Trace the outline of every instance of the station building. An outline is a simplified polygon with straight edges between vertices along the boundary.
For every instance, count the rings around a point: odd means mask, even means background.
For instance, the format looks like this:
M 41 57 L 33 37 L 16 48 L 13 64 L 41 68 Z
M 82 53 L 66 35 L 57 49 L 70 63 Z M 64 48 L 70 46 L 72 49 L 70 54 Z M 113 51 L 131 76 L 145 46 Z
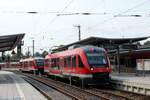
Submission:
M 142 49 L 132 50 L 124 51 L 120 52 L 120 63 L 121 71 L 123 72 L 127 72 L 140 73 L 144 73 L 142 72 L 146 73 L 150 73 L 150 48 L 148 49 Z

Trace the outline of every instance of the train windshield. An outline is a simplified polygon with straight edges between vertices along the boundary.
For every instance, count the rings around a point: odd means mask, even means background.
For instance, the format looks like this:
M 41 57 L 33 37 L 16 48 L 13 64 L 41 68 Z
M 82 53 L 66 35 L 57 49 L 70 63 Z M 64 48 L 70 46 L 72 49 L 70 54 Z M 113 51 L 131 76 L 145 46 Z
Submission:
M 44 59 L 37 59 L 36 62 L 37 66 L 44 66 Z
M 102 51 L 98 51 L 100 52 L 86 52 L 87 58 L 90 66 L 95 67 L 105 66 L 107 64 L 107 60 L 104 52 Z

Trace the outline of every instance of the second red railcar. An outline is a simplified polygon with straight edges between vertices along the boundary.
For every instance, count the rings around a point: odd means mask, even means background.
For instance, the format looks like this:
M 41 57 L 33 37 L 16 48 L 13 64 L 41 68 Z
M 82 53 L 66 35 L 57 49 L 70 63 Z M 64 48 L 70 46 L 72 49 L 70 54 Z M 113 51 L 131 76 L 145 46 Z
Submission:
M 20 60 L 21 67 L 20 70 L 23 71 L 28 71 L 29 73 L 29 71 L 38 74 L 36 73 L 40 73 L 43 74 L 44 72 L 44 58 L 40 57 L 36 57 L 32 58 L 29 58 Z

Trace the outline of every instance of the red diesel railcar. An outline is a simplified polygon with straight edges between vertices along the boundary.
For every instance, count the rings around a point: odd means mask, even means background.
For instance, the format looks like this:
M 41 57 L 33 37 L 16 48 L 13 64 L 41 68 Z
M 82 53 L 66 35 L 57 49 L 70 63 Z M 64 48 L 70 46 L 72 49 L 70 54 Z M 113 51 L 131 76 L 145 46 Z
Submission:
M 21 68 L 20 70 L 23 71 L 28 71 L 38 74 L 36 73 L 40 73 L 43 74 L 44 70 L 44 58 L 39 57 L 35 57 L 33 58 L 29 58 L 20 60 Z
M 80 47 L 64 51 L 47 55 L 45 59 L 46 66 L 45 67 L 49 75 L 56 76 L 64 78 L 71 78 L 71 80 L 80 81 L 85 85 L 97 85 L 108 84 L 110 79 L 109 78 L 109 74 L 111 71 L 110 64 L 106 51 L 102 48 L 97 47 L 93 46 L 82 46 L 84 47 Z

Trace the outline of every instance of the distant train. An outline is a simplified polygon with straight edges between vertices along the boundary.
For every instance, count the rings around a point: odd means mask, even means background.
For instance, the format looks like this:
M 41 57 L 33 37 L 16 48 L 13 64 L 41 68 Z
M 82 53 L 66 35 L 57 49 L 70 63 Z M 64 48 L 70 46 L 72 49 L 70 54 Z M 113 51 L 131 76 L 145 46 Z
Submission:
M 76 81 L 82 82 L 83 85 L 103 85 L 108 84 L 110 79 L 109 77 L 110 71 L 111 73 L 110 63 L 106 51 L 102 48 L 97 47 L 93 46 L 82 46 L 84 47 L 75 48 L 73 49 L 60 52 L 51 54 L 48 54 L 45 59 L 45 72 L 50 75 L 53 76 L 55 76 L 63 78 L 71 78 L 71 80 Z
M 20 69 L 21 67 L 19 62 L 1 62 L 0 64 L 1 68 L 13 68 Z
M 32 57 L 34 58 L 29 58 L 20 60 L 20 66 L 21 66 L 20 70 L 23 71 L 27 71 L 31 72 L 35 74 L 40 74 L 38 73 L 44 74 L 44 58 L 40 57 Z

